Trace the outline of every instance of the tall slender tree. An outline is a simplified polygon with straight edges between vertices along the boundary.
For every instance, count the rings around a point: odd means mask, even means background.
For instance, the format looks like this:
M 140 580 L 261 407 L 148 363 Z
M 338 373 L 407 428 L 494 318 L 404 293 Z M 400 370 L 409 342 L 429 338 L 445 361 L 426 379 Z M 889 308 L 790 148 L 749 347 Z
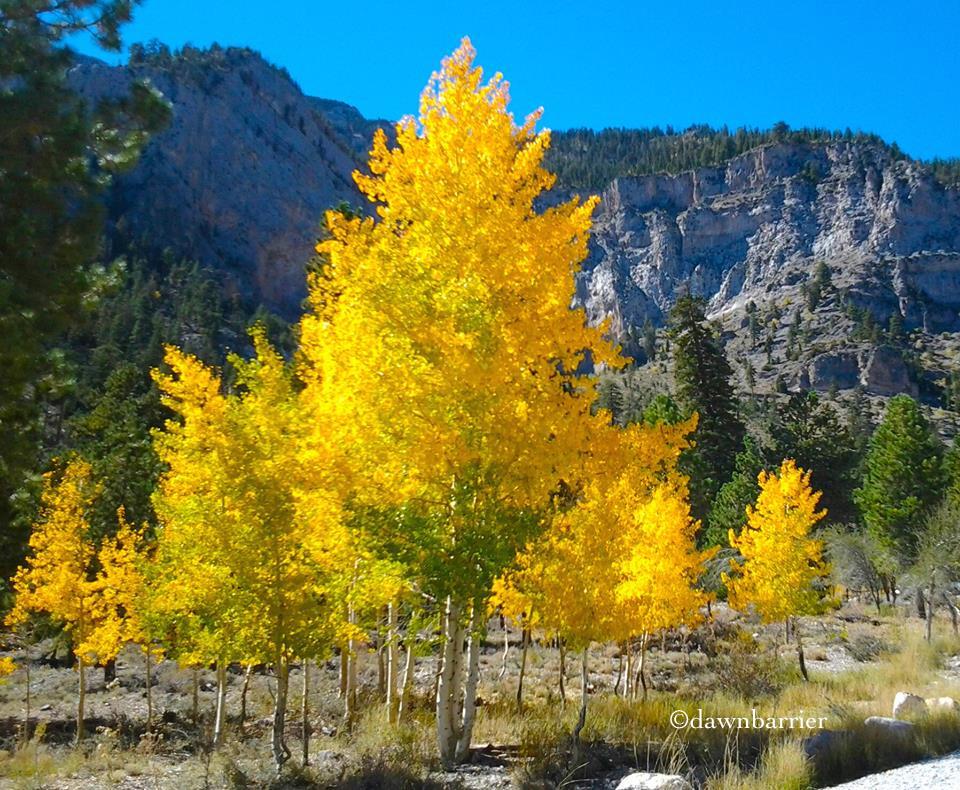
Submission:
M 307 432 L 297 386 L 286 363 L 268 344 L 261 329 L 252 333 L 256 356 L 248 362 L 233 356 L 237 391 L 223 396 L 219 377 L 196 360 L 170 348 L 166 357 L 173 375 L 156 375 L 167 405 L 179 418 L 158 435 L 158 449 L 168 467 L 155 498 L 161 525 L 158 542 L 159 577 L 153 593 L 159 609 L 167 610 L 166 620 L 190 637 L 200 658 L 219 662 L 221 695 L 218 720 L 223 722 L 223 675 L 228 661 L 270 663 L 277 679 L 272 734 L 272 753 L 278 773 L 291 755 L 284 738 L 290 663 L 296 658 L 321 658 L 337 639 L 341 607 L 336 595 L 342 570 L 348 567 L 349 545 L 337 507 L 336 464 L 314 453 L 307 478 L 299 474 L 301 441 Z M 305 496 L 306 479 L 313 481 L 323 499 L 323 509 L 315 497 Z
M 355 175 L 359 188 L 375 206 L 375 218 L 363 219 L 334 212 L 326 215 L 331 238 L 319 246 L 327 264 L 311 279 L 310 312 L 300 330 L 309 390 L 316 370 L 328 374 L 319 390 L 334 400 L 357 439 L 352 459 L 367 480 L 356 487 L 359 501 L 404 507 L 424 529 L 417 585 L 443 604 L 443 644 L 436 705 L 439 752 L 444 765 L 466 759 L 469 752 L 486 607 L 494 579 L 543 522 L 539 517 L 568 469 L 576 463 L 593 427 L 609 423 L 609 413 L 591 414 L 595 381 L 575 375 L 589 349 L 596 364 L 621 365 L 602 328 L 586 328 L 583 312 L 571 310 L 575 273 L 584 257 L 595 199 L 570 201 L 539 212 L 534 201 L 555 179 L 541 166 L 550 135 L 535 132 L 536 112 L 518 126 L 509 112 L 507 85 L 498 74 L 485 83 L 466 39 L 422 93 L 419 118 L 400 122 L 392 149 L 382 131 L 375 136 L 369 162 L 370 175 Z
M 728 542 L 740 553 L 740 558 L 731 560 L 731 573 L 722 579 L 728 588 L 730 606 L 743 611 L 752 606 L 765 622 L 786 622 L 788 629 L 795 616 L 814 614 L 819 610 L 821 595 L 815 584 L 828 572 L 822 558 L 823 542 L 810 536 L 811 529 L 826 514 L 816 509 L 821 495 L 810 488 L 810 475 L 788 458 L 776 473 L 761 472 L 758 479 L 760 489 L 755 506 L 749 508 L 747 525 L 738 535 L 731 532 Z M 799 665 L 804 678 L 808 680 L 800 632 L 796 632 Z
M 742 445 L 745 429 L 739 414 L 739 405 L 731 381 L 732 371 L 720 341 L 706 321 L 703 300 L 686 294 L 678 298 L 669 316 L 669 334 L 673 342 L 676 390 L 679 401 L 689 412 L 697 412 L 699 421 L 694 439 L 695 447 L 685 455 L 684 467 L 691 479 L 691 502 L 695 516 L 702 519 L 707 516 L 711 502 L 733 471 L 736 456 Z
M 86 670 L 93 661 L 112 659 L 120 645 L 119 622 L 113 602 L 113 589 L 96 578 L 97 548 L 90 535 L 89 515 L 92 504 L 100 492 L 89 464 L 79 458 L 71 458 L 59 472 L 50 472 L 45 476 L 40 516 L 33 529 L 30 539 L 30 555 L 13 578 L 14 606 L 6 620 L 8 625 L 21 626 L 35 613 L 45 613 L 67 633 L 75 656 L 78 675 L 78 700 L 76 720 L 76 734 L 78 742 L 84 737 L 84 721 L 86 690 Z
M 943 456 L 943 446 L 914 400 L 905 394 L 890 399 L 882 421 L 871 438 L 865 459 L 862 483 L 854 493 L 854 498 L 867 528 L 875 538 L 909 562 L 915 557 L 918 541 L 927 512 L 942 497 L 948 482 Z
M 40 426 L 40 404 L 50 390 L 49 384 L 64 378 L 52 345 L 70 323 L 76 322 L 95 293 L 95 262 L 102 230 L 101 191 L 111 174 L 133 164 L 150 131 L 160 128 L 169 116 L 169 106 L 146 84 L 136 83 L 128 96 L 89 103 L 69 87 L 66 75 L 73 56 L 63 41 L 79 31 L 89 32 L 104 48 L 119 50 L 121 26 L 131 18 L 132 0 L 65 0 L 53 3 L 36 0 L 8 0 L 0 5 L 0 142 L 0 312 L 0 335 L 5 339 L 0 350 L 0 414 L 0 573 L 6 577 L 22 556 L 23 535 L 11 530 L 10 494 L 21 484 L 26 470 L 35 463 Z

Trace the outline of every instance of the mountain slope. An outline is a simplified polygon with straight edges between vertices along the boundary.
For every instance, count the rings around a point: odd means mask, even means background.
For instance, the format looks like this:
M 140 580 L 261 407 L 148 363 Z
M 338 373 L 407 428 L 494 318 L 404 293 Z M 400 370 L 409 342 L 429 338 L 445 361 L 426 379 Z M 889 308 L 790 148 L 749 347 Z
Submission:
M 578 279 L 578 298 L 592 322 L 610 318 L 611 328 L 635 354 L 637 330 L 648 317 L 660 325 L 681 289 L 708 299 L 709 315 L 723 327 L 730 354 L 740 367 L 743 388 L 762 392 L 785 388 L 850 389 L 859 386 L 878 396 L 907 392 L 933 403 L 943 402 L 953 374 L 954 334 L 960 329 L 960 189 L 944 187 L 924 165 L 897 157 L 883 144 L 838 141 L 826 143 L 770 143 L 735 157 L 722 167 L 703 168 L 673 176 L 650 176 L 616 179 L 605 192 L 595 223 L 590 257 Z M 830 288 L 814 287 L 814 274 L 821 268 Z M 812 290 L 823 290 L 822 299 L 810 299 Z
M 639 332 L 647 319 L 660 326 L 680 290 L 689 290 L 708 299 L 710 316 L 719 322 L 745 389 L 761 392 L 793 387 L 846 390 L 858 385 L 881 397 L 903 390 L 940 404 L 960 393 L 960 367 L 956 362 L 960 333 L 960 188 L 950 186 L 951 162 L 930 168 L 871 135 L 785 128 L 769 130 L 614 130 L 557 132 L 547 162 L 561 177 L 545 203 L 604 184 L 589 256 L 578 279 L 578 300 L 594 323 L 609 318 L 612 331 L 640 360 Z M 304 292 L 304 271 L 323 211 L 343 201 L 362 207 L 350 173 L 362 164 L 374 130 L 386 122 L 370 120 L 344 102 L 305 96 L 287 74 L 247 49 L 186 49 L 176 54 L 159 46 L 134 49 L 129 66 L 115 68 L 84 58 L 71 73 L 73 83 L 87 95 L 121 92 L 131 79 L 150 78 L 175 108 L 173 124 L 150 144 L 140 164 L 111 188 L 109 236 L 114 254 L 130 248 L 148 256 L 169 248 L 175 256 L 196 260 L 219 278 L 228 293 L 296 319 Z M 813 282 L 818 271 L 830 281 L 821 287 Z
M 646 316 L 661 320 L 680 285 L 708 299 L 713 312 L 725 312 L 792 282 L 813 268 L 812 261 L 824 261 L 841 274 L 856 298 L 888 320 L 893 311 L 901 312 L 909 328 L 921 325 L 932 331 L 959 329 L 956 311 L 960 304 L 960 189 L 942 187 L 923 165 L 895 158 L 881 145 L 840 142 L 823 144 L 767 144 L 730 160 L 725 167 L 704 168 L 672 176 L 650 176 L 616 179 L 605 192 L 595 223 L 593 252 L 581 278 L 581 296 L 593 320 L 609 314 L 622 329 L 640 325 Z M 875 283 L 872 264 L 883 261 L 889 282 Z
M 354 146 L 344 140 L 311 98 L 305 96 L 287 75 L 247 49 L 215 49 L 203 52 L 191 49 L 176 57 L 161 49 L 124 67 L 111 67 L 93 60 L 82 60 L 71 72 L 71 82 L 86 95 L 111 95 L 123 91 L 132 79 L 149 79 L 173 104 L 174 116 L 170 126 L 151 142 L 136 169 L 117 180 L 110 192 L 110 237 L 116 252 L 132 244 L 141 252 L 154 253 L 170 248 L 176 256 L 194 259 L 222 274 L 226 286 L 256 306 L 258 302 L 293 319 L 305 292 L 304 265 L 310 255 L 324 210 L 343 201 L 361 203 L 350 174 L 359 165 Z

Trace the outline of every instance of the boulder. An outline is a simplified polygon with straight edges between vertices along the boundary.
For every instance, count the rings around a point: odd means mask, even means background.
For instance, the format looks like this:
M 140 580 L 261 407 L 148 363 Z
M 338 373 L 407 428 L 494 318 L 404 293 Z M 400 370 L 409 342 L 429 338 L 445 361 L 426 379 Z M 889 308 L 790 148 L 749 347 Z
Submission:
M 833 387 L 840 389 L 853 389 L 859 382 L 859 365 L 856 355 L 852 353 L 837 353 L 833 354 L 823 354 L 813 360 L 809 366 L 808 373 L 810 386 L 815 390 L 826 391 Z
M 923 698 L 910 693 L 901 691 L 897 693 L 894 699 L 892 711 L 892 718 L 901 720 L 919 717 L 927 714 L 927 704 Z
M 909 371 L 899 350 L 888 346 L 879 346 L 866 354 L 861 364 L 860 382 L 868 392 L 878 395 L 889 396 L 907 394 L 915 398 L 919 395 L 917 385 L 911 380 Z
M 909 722 L 898 720 L 893 718 L 878 716 L 872 716 L 867 718 L 864 723 L 867 727 L 882 730 L 899 737 L 908 737 L 913 731 L 915 725 Z
M 927 698 L 925 701 L 927 709 L 931 712 L 945 712 L 960 713 L 960 704 L 953 697 L 940 697 L 938 698 Z
M 616 790 L 692 790 L 691 786 L 681 775 L 645 772 L 637 772 L 625 776 L 616 787 Z
M 811 759 L 816 759 L 821 753 L 828 752 L 847 734 L 847 732 L 839 730 L 830 730 L 824 729 L 804 739 L 802 743 L 802 747 L 806 756 Z

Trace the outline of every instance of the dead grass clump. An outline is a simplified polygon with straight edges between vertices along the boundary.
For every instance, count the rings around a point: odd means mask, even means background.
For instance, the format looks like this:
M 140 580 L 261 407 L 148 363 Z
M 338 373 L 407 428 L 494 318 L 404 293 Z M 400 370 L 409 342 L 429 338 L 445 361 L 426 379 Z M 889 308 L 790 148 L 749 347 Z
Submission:
M 799 742 L 795 740 L 784 740 L 771 745 L 765 752 L 759 764 L 754 770 L 747 770 L 733 760 L 729 761 L 722 773 L 710 777 L 706 784 L 707 790 L 769 790 L 774 787 L 780 790 L 806 790 L 812 786 L 813 775 L 810 764 Z
M 798 671 L 782 659 L 775 650 L 765 650 L 749 633 L 741 631 L 739 636 L 727 643 L 727 649 L 720 653 L 712 663 L 716 676 L 716 685 L 728 693 L 751 700 L 773 696 L 779 693 L 798 676 Z
M 855 661 L 863 663 L 873 661 L 881 656 L 892 652 L 891 646 L 881 637 L 867 633 L 860 633 L 843 642 L 844 647 Z

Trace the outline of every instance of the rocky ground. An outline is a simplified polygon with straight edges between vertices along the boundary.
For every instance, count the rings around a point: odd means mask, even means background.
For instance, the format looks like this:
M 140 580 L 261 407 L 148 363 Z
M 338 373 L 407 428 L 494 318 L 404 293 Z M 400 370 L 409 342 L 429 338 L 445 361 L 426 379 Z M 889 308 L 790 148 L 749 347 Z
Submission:
M 269 671 L 255 672 L 247 689 L 245 719 L 240 723 L 244 678 L 238 667 L 228 675 L 228 708 L 233 717 L 227 745 L 217 754 L 210 749 L 210 726 L 215 697 L 214 672 L 199 671 L 198 725 L 194 726 L 192 705 L 193 673 L 165 660 L 155 664 L 153 693 L 157 735 L 146 736 L 145 657 L 132 647 L 119 656 L 116 683 L 104 683 L 101 669 L 89 670 L 88 727 L 92 734 L 83 751 L 71 748 L 77 675 L 71 668 L 34 660 L 30 672 L 30 729 L 43 735 L 25 749 L 14 750 L 26 712 L 26 674 L 22 668 L 0 688 L 0 758 L 0 788 L 169 788 L 271 786 L 268 740 L 273 684 Z M 377 654 L 365 654 L 361 670 L 364 704 L 369 713 L 352 734 L 342 731 L 336 660 L 319 666 L 311 683 L 309 723 L 312 731 L 310 785 L 299 784 L 294 771 L 287 786 L 365 787 L 416 786 L 483 788 L 556 786 L 556 781 L 533 781 L 525 767 L 541 736 L 529 730 L 532 725 L 557 728 L 557 724 L 515 716 L 514 705 L 520 656 L 518 632 L 510 630 L 505 680 L 497 680 L 503 661 L 504 632 L 494 620 L 482 658 L 481 706 L 474 737 L 476 753 L 473 763 L 452 774 L 427 769 L 408 775 L 403 772 L 433 752 L 429 697 L 437 662 L 430 656 L 417 662 L 416 726 L 391 741 L 377 712 Z M 653 692 L 666 716 L 674 699 L 709 700 L 718 694 L 745 701 L 766 696 L 785 666 L 795 675 L 795 648 L 784 646 L 782 627 L 760 628 L 720 605 L 711 625 L 652 646 L 648 662 Z M 830 615 L 803 622 L 808 665 L 814 677 L 843 677 L 873 667 L 884 652 L 897 649 L 899 614 L 877 618 L 870 608 L 854 603 Z M 550 644 L 535 644 L 528 655 L 524 697 L 531 712 L 557 709 L 560 653 Z M 619 660 L 616 646 L 594 647 L 590 688 L 595 719 L 610 715 L 603 707 L 617 683 Z M 566 778 L 564 786 L 610 788 L 638 766 L 636 750 L 640 733 L 621 732 L 634 740 L 633 756 L 619 748 L 609 752 L 590 779 Z M 299 691 L 302 677 L 299 667 L 292 672 L 288 739 L 296 761 L 300 753 Z M 739 633 L 756 634 L 764 648 L 732 660 L 720 652 L 732 650 Z M 931 695 L 960 689 L 958 666 L 946 666 L 941 673 L 942 689 L 930 688 Z M 576 665 L 567 661 L 568 713 L 574 713 L 579 692 Z M 881 699 L 863 699 L 864 713 L 889 713 L 889 691 L 872 691 Z M 783 660 L 775 665 L 765 659 L 779 649 Z

